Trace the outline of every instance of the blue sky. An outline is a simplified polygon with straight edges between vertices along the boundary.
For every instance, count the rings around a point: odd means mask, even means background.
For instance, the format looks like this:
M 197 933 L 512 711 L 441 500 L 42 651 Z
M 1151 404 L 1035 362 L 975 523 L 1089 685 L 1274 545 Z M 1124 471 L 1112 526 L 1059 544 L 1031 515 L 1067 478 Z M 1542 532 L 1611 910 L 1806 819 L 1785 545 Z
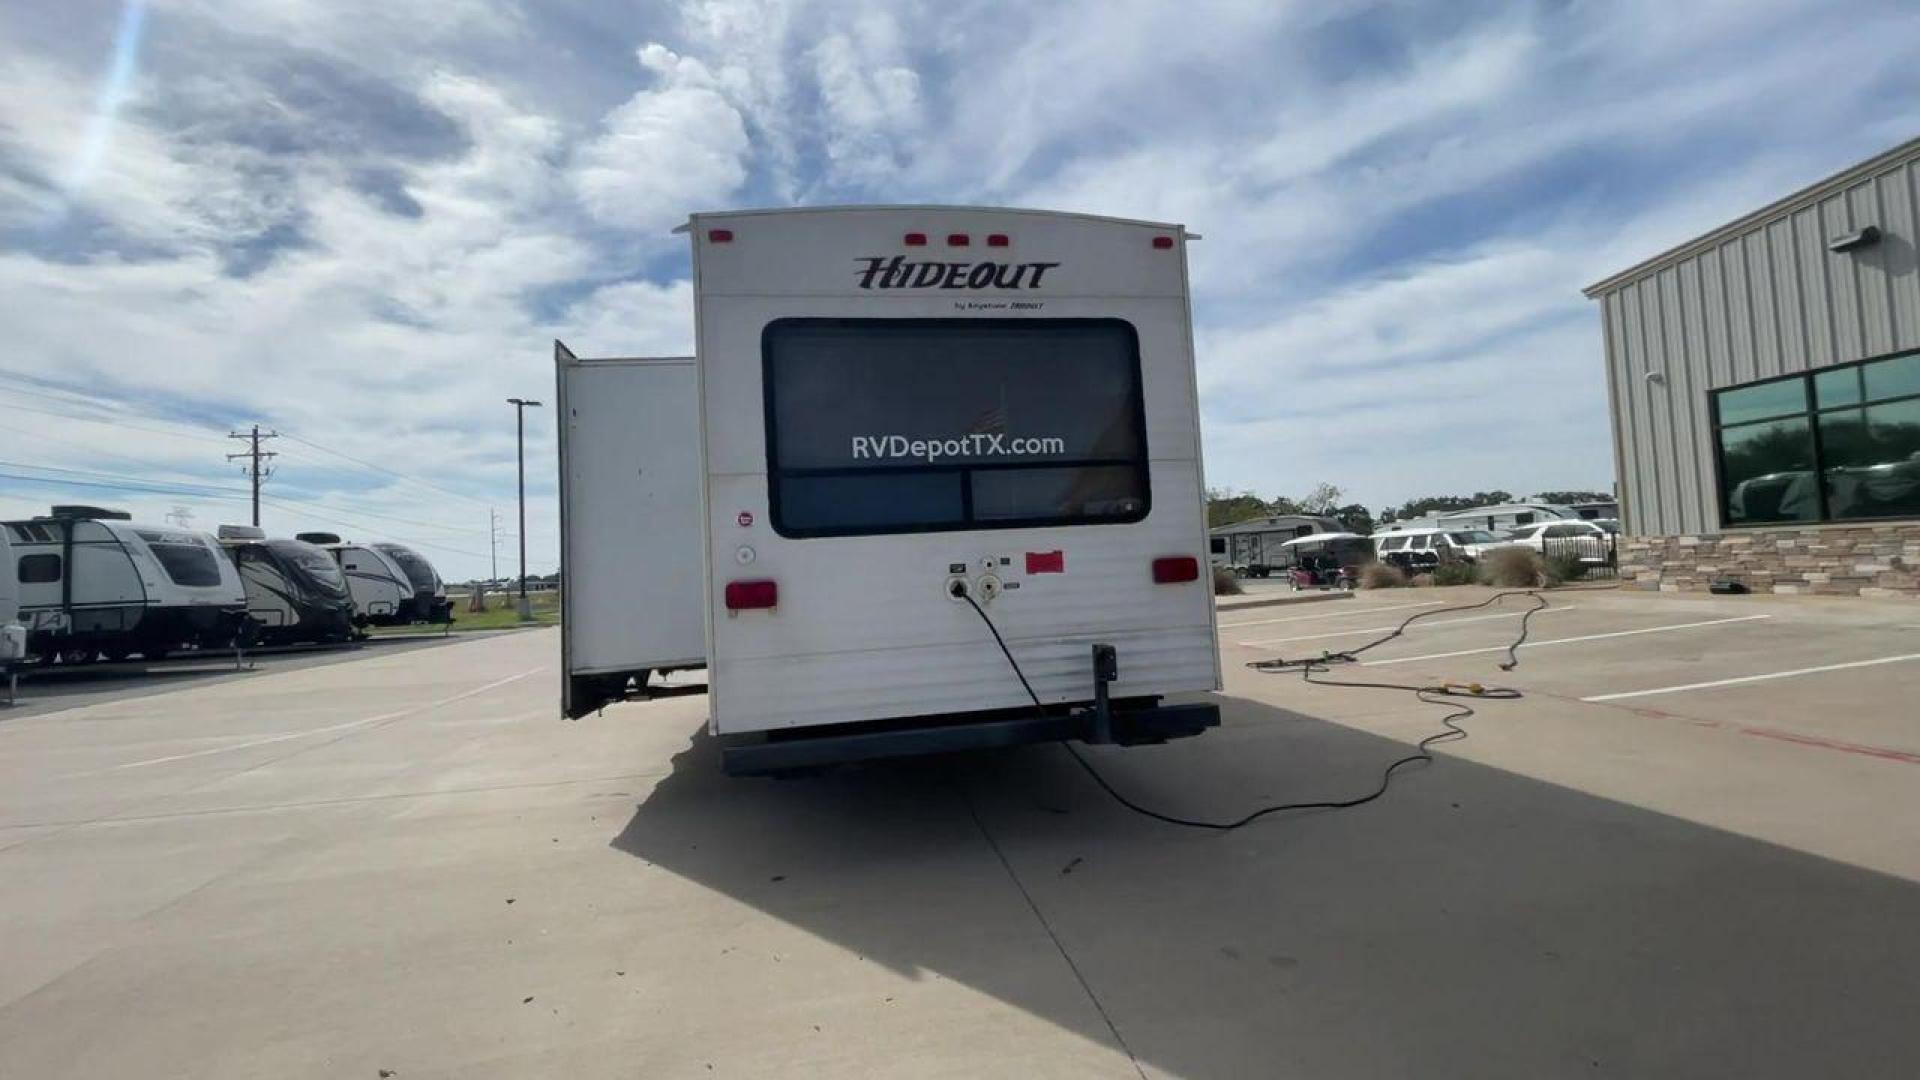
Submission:
M 683 243 L 668 232 L 692 210 L 835 202 L 947 202 L 1034 206 L 1182 222 L 1206 238 L 1191 248 L 1209 481 L 1276 496 L 1330 481 L 1375 508 L 1426 493 L 1608 486 L 1612 477 L 1598 323 L 1579 287 L 1920 132 L 1920 20 L 1901 3 L 1083 3 L 427 0 L 159 0 L 144 4 L 32 1 L 0 7 L 0 514 L 27 514 L 58 498 L 123 505 L 155 519 L 184 504 L 200 526 L 244 518 L 228 428 L 260 421 L 285 431 L 264 517 L 273 532 L 318 528 L 416 541 L 453 578 L 487 572 L 488 506 L 513 514 L 512 395 L 550 397 L 552 337 L 587 355 L 689 352 L 690 296 Z M 555 563 L 552 418 L 530 413 L 528 549 L 536 569 Z

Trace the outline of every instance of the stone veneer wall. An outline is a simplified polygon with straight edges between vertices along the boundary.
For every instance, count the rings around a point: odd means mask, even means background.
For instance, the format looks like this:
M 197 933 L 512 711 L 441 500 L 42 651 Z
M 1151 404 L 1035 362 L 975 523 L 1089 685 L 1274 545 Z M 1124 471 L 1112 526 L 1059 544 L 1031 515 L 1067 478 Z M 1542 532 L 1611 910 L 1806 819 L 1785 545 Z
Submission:
M 1715 578 L 1738 580 L 1754 592 L 1878 596 L 1920 596 L 1920 520 L 1877 524 L 1774 527 L 1693 536 L 1621 537 L 1619 544 L 1620 579 L 1630 587 L 1668 591 L 1705 591 Z

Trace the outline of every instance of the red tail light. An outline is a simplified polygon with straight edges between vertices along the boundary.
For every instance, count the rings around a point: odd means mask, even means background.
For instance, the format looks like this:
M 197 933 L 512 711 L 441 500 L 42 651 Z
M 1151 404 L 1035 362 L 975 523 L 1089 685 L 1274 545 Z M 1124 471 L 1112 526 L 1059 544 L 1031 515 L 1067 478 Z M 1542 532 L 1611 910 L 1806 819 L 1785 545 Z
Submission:
M 1195 581 L 1199 576 L 1199 561 L 1191 556 L 1173 556 L 1154 559 L 1152 565 L 1153 579 L 1155 583 L 1181 583 Z
M 708 236 L 710 243 L 728 243 L 732 241 L 734 237 L 733 232 L 728 229 L 721 229 L 717 228 L 709 230 Z
M 1010 245 L 1010 238 L 1005 234 L 989 234 L 986 239 L 987 246 L 991 247 L 1002 248 L 1006 247 Z
M 1174 240 L 1172 236 L 1160 235 L 1152 238 L 1152 247 L 1156 249 L 1170 249 L 1174 247 Z
M 949 246 L 962 247 L 969 246 L 970 242 L 970 235 L 962 233 L 956 233 L 947 235 L 947 242 Z
M 730 581 L 725 588 L 725 601 L 727 609 L 731 611 L 775 608 L 777 604 L 778 595 L 777 582 L 770 580 Z
M 907 246 L 925 246 L 927 242 L 927 237 L 925 233 L 913 232 L 905 234 L 903 243 Z

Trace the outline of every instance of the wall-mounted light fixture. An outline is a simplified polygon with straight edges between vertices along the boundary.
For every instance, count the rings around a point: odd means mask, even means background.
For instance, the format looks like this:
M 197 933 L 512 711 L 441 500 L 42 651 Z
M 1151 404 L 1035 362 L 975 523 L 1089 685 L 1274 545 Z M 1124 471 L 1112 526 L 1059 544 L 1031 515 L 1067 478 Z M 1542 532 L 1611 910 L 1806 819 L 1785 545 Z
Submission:
M 1883 236 L 1878 226 L 1868 225 L 1857 230 L 1829 238 L 1826 249 L 1834 253 L 1843 253 L 1871 246 L 1877 243 Z
M 1658 385 L 1665 383 L 1666 379 L 1664 373 L 1656 370 L 1649 370 L 1644 373 L 1644 377 L 1647 382 Z

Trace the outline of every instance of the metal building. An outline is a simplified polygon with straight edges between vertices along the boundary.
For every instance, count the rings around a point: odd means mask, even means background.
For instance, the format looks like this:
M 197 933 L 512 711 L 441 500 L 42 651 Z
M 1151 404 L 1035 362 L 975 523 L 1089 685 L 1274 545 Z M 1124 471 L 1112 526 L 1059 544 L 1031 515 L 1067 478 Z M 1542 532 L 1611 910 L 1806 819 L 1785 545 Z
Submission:
M 1910 141 L 1587 288 L 1601 308 L 1624 532 L 1639 538 L 1641 583 L 1688 589 L 1720 577 L 1776 591 L 1857 592 L 1867 588 L 1911 592 L 1920 555 L 1920 273 L 1916 272 L 1916 221 L 1920 221 L 1920 139 Z

